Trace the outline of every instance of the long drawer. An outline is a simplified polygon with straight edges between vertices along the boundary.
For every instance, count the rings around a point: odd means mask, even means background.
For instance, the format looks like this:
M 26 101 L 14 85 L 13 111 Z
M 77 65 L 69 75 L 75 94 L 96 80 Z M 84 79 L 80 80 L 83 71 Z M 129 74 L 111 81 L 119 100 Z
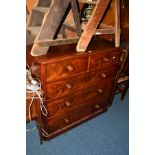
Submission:
M 91 88 L 84 90 L 80 91 L 77 93 L 71 95 L 67 97 L 59 99 L 52 101 L 48 101 L 44 103 L 46 104 L 48 111 L 48 117 L 55 117 L 62 114 L 63 113 L 69 112 L 72 109 L 81 105 L 82 104 L 84 104 L 90 100 L 94 98 L 101 99 L 107 102 L 108 102 L 109 97 L 111 93 L 112 85 L 113 84 L 112 79 L 109 79 L 102 83 L 101 84 Z
M 96 100 L 91 100 L 85 104 L 76 108 L 69 112 L 59 116 L 60 117 L 52 118 L 45 118 L 44 123 L 45 129 L 47 132 L 48 133 L 53 133 L 60 130 L 65 130 L 63 129 L 72 126 L 81 121 L 84 119 L 88 118 L 94 114 L 102 111 L 107 108 L 107 105 L 108 103 L 102 99 L 94 99 Z
M 107 68 L 96 71 L 83 74 L 77 77 L 74 77 L 69 79 L 63 80 L 46 85 L 44 89 L 45 93 L 45 97 L 47 100 L 50 99 L 55 99 L 71 94 L 75 92 L 83 89 L 88 88 L 97 84 L 103 82 L 108 79 L 112 78 L 116 74 L 117 68 L 116 70 L 116 66 L 114 66 L 110 68 Z

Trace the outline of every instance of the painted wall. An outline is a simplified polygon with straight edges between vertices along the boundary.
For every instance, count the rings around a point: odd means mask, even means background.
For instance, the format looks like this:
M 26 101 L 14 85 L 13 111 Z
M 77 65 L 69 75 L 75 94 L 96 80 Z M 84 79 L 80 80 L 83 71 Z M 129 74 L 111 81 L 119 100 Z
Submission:
M 28 12 L 31 12 L 32 8 L 34 5 L 36 0 L 27 0 L 26 3 Z

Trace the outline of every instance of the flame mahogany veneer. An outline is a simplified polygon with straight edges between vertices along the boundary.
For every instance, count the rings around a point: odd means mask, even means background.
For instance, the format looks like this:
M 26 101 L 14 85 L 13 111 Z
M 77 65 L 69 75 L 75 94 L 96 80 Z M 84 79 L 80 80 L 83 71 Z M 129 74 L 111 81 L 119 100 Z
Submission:
M 48 52 L 47 56 L 34 57 L 32 58 L 27 51 L 27 63 L 31 64 L 32 71 L 35 76 L 40 79 L 45 96 L 45 101 L 44 103 L 48 111 L 48 116 L 46 117 L 42 116 L 42 120 L 43 128 L 48 134 L 47 136 L 42 135 L 45 140 L 48 140 L 80 124 L 85 121 L 98 115 L 107 110 L 110 104 L 110 100 L 112 96 L 112 92 L 114 87 L 114 82 L 119 66 L 120 60 L 121 48 L 116 48 L 113 44 L 104 41 L 94 40 L 90 45 L 87 50 L 87 52 L 81 53 L 76 53 L 76 45 L 66 45 L 51 47 Z

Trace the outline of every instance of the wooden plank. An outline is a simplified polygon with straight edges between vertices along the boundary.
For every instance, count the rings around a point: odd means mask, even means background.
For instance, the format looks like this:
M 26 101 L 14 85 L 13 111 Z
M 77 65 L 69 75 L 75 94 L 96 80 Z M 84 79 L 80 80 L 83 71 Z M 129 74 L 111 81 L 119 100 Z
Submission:
M 63 24 L 60 30 L 60 34 L 61 32 L 62 36 L 64 39 L 67 38 L 66 30 L 65 29 L 65 28 Z
M 63 25 L 65 29 L 67 29 L 74 32 L 77 32 L 76 28 L 74 28 L 76 27 L 72 25 L 67 23 L 64 23 Z
M 115 34 L 115 33 L 114 29 L 96 29 L 96 34 L 95 32 L 96 35 L 107 34 Z
M 34 35 L 29 32 L 31 31 L 26 30 L 26 45 L 32 45 L 35 39 L 35 36 Z
M 39 47 L 54 46 L 68 44 L 73 44 L 78 42 L 79 38 L 73 38 L 69 39 L 55 39 L 57 40 L 48 39 L 41 41 L 37 41 L 35 45 L 38 47 Z
M 37 56 L 46 55 L 49 48 L 50 47 L 41 47 L 37 46 L 34 44 L 31 51 L 31 55 L 33 56 Z
M 115 28 L 112 26 L 104 24 L 101 25 L 103 26 L 100 26 L 98 30 L 97 28 L 95 33 L 96 35 L 105 34 L 115 34 Z M 84 30 L 86 28 L 87 24 L 87 22 L 82 22 L 82 30 Z
M 47 7 L 35 7 L 32 9 L 40 12 L 46 13 L 49 9 L 48 7 Z
M 77 1 L 75 0 L 70 0 L 72 10 L 73 14 L 74 22 L 75 22 L 75 26 L 77 31 L 77 34 L 80 38 L 81 34 L 81 28 L 80 19 L 78 11 Z
M 115 14 L 115 47 L 119 47 L 120 45 L 120 0 L 115 0 L 115 7 L 114 8 L 115 12 L 114 10 Z
M 55 0 L 39 0 L 37 6 L 46 7 L 50 7 L 51 2 Z M 30 1 L 31 1 L 32 0 L 30 0 Z
M 104 24 L 100 24 L 99 27 L 99 29 L 114 29 L 116 28 L 110 25 Z M 83 31 L 86 27 L 88 22 L 84 21 L 82 23 L 82 29 Z
M 39 32 L 41 28 L 40 26 L 31 26 L 27 28 L 27 32 L 28 30 L 32 35 L 37 36 L 37 35 Z
M 62 20 L 66 10 L 69 5 L 70 0 L 54 0 L 54 2 L 53 0 L 49 11 L 47 15 L 46 13 L 45 15 L 41 29 L 39 34 L 36 39 L 36 40 L 53 39 Z
M 55 40 L 49 39 L 41 41 L 37 41 L 35 44 L 35 46 L 34 44 L 31 51 L 31 55 L 33 56 L 37 56 L 46 55 L 49 48 L 51 46 L 63 45 L 68 44 L 73 44 L 78 42 L 79 38 L 74 38 L 72 39 L 57 39 Z
M 96 4 L 97 2 L 97 0 L 78 0 L 78 2 L 89 4 Z
M 40 11 L 36 6 L 34 9 L 33 7 L 31 14 L 30 13 L 30 18 L 28 18 L 27 23 L 27 27 L 32 26 L 41 26 L 42 24 L 42 23 L 45 13 L 42 8 L 42 12 L 40 8 Z
M 105 12 L 107 7 L 110 2 L 110 0 L 99 0 L 95 8 L 94 9 L 92 14 L 90 18 L 84 31 L 81 36 L 76 48 L 77 52 L 84 52 L 86 49 L 89 43 L 96 31 L 96 29 L 101 19 Z

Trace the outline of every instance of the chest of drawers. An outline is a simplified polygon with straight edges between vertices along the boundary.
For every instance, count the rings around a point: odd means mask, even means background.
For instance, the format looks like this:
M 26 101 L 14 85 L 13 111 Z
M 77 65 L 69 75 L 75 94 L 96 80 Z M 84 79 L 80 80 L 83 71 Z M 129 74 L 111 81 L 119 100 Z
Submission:
M 120 48 L 117 48 L 106 42 L 107 43 L 97 41 L 91 45 L 85 53 L 77 53 L 75 50 L 76 45 L 66 45 L 54 47 L 51 47 L 48 54 L 45 56 L 38 57 L 33 60 L 32 71 L 35 76 L 40 79 L 45 96 L 45 105 L 48 111 L 48 116 L 46 117 L 42 116 L 42 120 L 43 128 L 46 133 L 43 134 L 44 139 L 48 140 L 72 128 L 89 119 L 94 117 L 103 112 L 106 111 L 110 104 L 110 100 L 112 92 L 114 85 L 114 81 L 119 65 L 121 50 Z

